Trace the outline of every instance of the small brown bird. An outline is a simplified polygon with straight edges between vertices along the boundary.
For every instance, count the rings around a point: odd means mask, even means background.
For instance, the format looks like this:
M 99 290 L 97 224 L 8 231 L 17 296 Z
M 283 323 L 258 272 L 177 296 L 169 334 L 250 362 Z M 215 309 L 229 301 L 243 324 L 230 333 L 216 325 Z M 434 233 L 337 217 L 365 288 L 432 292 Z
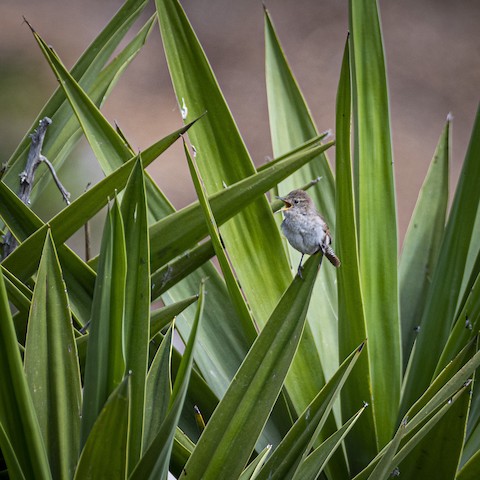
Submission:
M 328 226 L 322 216 L 318 213 L 312 200 L 303 190 L 294 190 L 284 197 L 276 197 L 285 203 L 285 206 L 280 210 L 284 212 L 284 219 L 281 225 L 281 229 L 291 246 L 298 250 L 302 254 L 299 266 L 297 272 L 302 279 L 302 262 L 304 254 L 312 255 L 321 251 L 326 258 L 336 267 L 340 267 L 340 261 L 331 247 L 331 238 Z

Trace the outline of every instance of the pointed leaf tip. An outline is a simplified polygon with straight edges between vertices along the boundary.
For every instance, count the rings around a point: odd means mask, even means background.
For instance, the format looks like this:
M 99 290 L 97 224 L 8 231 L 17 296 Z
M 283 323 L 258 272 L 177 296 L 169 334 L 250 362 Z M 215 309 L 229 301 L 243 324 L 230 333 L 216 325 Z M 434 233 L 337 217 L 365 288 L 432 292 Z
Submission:
M 367 342 L 367 339 L 365 339 L 364 342 L 362 342 L 359 346 L 357 350 L 359 352 L 361 352 L 365 346 Z

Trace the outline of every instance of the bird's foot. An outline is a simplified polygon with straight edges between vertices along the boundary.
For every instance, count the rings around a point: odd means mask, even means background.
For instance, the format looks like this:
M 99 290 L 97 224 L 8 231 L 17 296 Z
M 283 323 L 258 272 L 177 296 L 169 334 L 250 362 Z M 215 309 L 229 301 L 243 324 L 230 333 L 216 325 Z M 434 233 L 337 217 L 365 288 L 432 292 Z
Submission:
M 300 264 L 297 270 L 297 273 L 299 277 L 303 280 L 303 277 L 302 272 L 303 268 L 301 264 Z

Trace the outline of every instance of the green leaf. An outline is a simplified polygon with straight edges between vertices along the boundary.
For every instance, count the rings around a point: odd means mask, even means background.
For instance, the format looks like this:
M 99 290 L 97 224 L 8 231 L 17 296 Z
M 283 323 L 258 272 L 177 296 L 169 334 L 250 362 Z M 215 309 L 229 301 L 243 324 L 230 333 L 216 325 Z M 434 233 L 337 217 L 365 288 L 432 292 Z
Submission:
M 194 449 L 195 445 L 181 430 L 177 428 L 173 447 L 170 462 L 170 471 L 177 477 L 180 475 L 183 468 Z
M 72 478 L 79 454 L 80 419 L 81 409 L 81 388 L 76 346 L 71 321 L 70 311 L 61 269 L 50 232 L 47 236 L 39 268 L 32 300 L 25 349 L 25 373 L 47 451 L 51 471 L 54 478 Z
M 47 479 L 51 478 L 47 454 L 35 410 L 26 379 L 16 337 L 3 277 L 0 275 L 0 338 L 0 447 L 4 452 L 4 457 L 7 462 L 15 462 L 11 465 L 12 475 L 20 469 L 24 478 L 32 478 Z M 11 468 L 8 463 L 6 468 Z
M 113 391 L 99 414 L 97 419 L 91 430 L 80 457 L 74 478 L 80 480 L 86 479 L 113 478 L 126 478 L 128 425 L 129 417 L 129 376 L 127 376 Z
M 470 459 L 460 470 L 455 478 L 458 480 L 476 480 L 480 475 L 480 450 L 478 450 Z
M 141 479 L 148 479 L 165 478 L 167 474 L 177 425 L 179 420 L 185 399 L 193 365 L 193 356 L 197 338 L 197 333 L 200 326 L 204 304 L 204 283 L 202 282 L 200 289 L 195 320 L 176 378 L 171 396 L 167 414 L 158 432 L 130 477 L 132 480 Z
M 34 36 L 42 51 L 65 93 L 67 99 L 70 103 L 78 119 L 86 137 L 94 153 L 102 168 L 107 174 L 111 173 L 114 169 L 119 167 L 123 163 L 118 159 L 122 158 L 126 160 L 132 158 L 132 153 L 121 137 L 100 112 L 100 111 L 64 66 L 60 59 L 51 46 L 47 45 L 45 41 L 39 36 L 37 32 L 33 31 Z M 112 167 L 110 162 L 116 162 L 115 167 Z
M 462 468 L 480 449 L 480 390 L 478 382 L 475 380 L 472 394 L 471 404 L 467 426 L 466 437 L 463 448 L 462 457 L 459 468 Z
M 364 346 L 363 342 L 341 365 L 338 370 L 310 404 L 288 432 L 267 461 L 257 477 L 259 480 L 292 478 L 299 465 L 307 455 L 318 436 L 319 432 L 325 423 L 335 401 L 338 397 L 341 390 L 353 367 L 357 361 Z
M 151 312 L 150 321 L 151 319 L 150 332 L 150 339 L 169 324 L 175 316 L 179 314 L 189 306 L 198 300 L 198 295 L 187 298 L 181 301 L 158 309 Z
M 187 131 L 195 121 L 168 135 L 128 161 L 83 194 L 49 221 L 51 227 L 57 241 L 64 242 L 105 206 L 108 202 L 108 198 L 114 195 L 115 191 L 121 191 L 125 186 L 128 179 L 131 174 L 138 159 L 140 158 L 144 169 L 148 166 L 162 153 Z
M 49 224 L 57 246 L 65 241 L 107 204 L 109 196 L 123 189 L 138 157 L 135 156 L 108 176 L 86 192 L 50 220 Z M 43 245 L 36 232 L 44 223 L 27 207 L 16 196 L 7 186 L 0 182 L 0 214 L 16 238 L 22 243 L 26 239 L 25 245 L 21 245 L 12 253 L 14 259 L 5 260 L 9 264 L 15 264 L 15 272 L 20 272 L 23 277 L 32 274 L 36 266 L 35 259 L 40 257 L 40 253 Z M 192 122 L 160 140 L 141 153 L 142 163 L 145 168 L 179 138 L 196 121 Z M 92 286 L 95 278 L 91 277 Z
M 31 303 L 32 291 L 23 283 L 12 274 L 2 265 L 0 265 L 0 270 L 4 278 L 5 285 L 8 293 L 10 301 L 14 304 L 16 308 L 23 312 L 28 312 Z
M 148 232 L 147 205 L 143 166 L 139 157 L 129 179 L 122 199 L 121 212 L 125 229 L 126 265 L 127 269 L 125 291 L 124 341 L 125 355 L 125 367 L 127 372 L 131 373 L 130 398 L 130 420 L 128 434 L 128 463 L 130 472 L 141 456 L 143 437 L 146 381 L 148 362 L 148 346 L 150 339 L 150 255 Z
M 353 187 L 352 168 L 350 149 L 351 127 L 350 40 L 347 36 L 339 83 L 336 104 L 336 176 L 337 252 L 343 263 L 337 272 L 338 286 L 338 309 L 339 347 L 340 355 L 344 356 L 367 337 L 367 329 L 361 283 L 358 246 L 357 225 L 355 214 L 355 199 Z M 345 446 L 348 453 L 349 466 L 352 473 L 360 471 L 377 452 L 375 421 L 372 409 L 368 409 L 359 420 L 357 426 L 345 440 Z M 342 391 L 342 414 L 346 419 L 354 415 L 360 402 L 372 403 L 369 345 L 366 345 L 367 354 L 362 356 L 358 363 L 355 375 L 349 376 Z
M 297 276 L 285 293 L 247 355 L 224 396 L 207 425 L 180 478 L 196 479 L 205 478 L 237 478 L 243 470 L 277 398 L 301 338 L 311 293 L 319 265 L 321 261 L 321 256 L 311 256 L 304 265 L 304 281 Z
M 25 478 L 22 472 L 22 468 L 18 461 L 16 454 L 10 443 L 9 439 L 4 430 L 0 422 L 0 444 L 2 456 L 4 462 L 8 468 L 8 470 L 1 473 L 6 476 L 7 471 L 10 478 Z
M 167 332 L 155 355 L 148 373 L 146 386 L 145 409 L 144 451 L 147 450 L 158 433 L 167 414 L 171 396 L 171 364 L 173 329 L 173 325 Z
M 455 316 L 456 309 L 461 297 L 461 289 L 469 247 L 471 239 L 474 234 L 473 228 L 480 200 L 480 191 L 477 180 L 480 176 L 480 162 L 477 161 L 480 155 L 480 108 L 477 113 L 470 142 L 460 177 L 440 250 L 444 253 L 439 258 L 432 280 L 421 322 L 421 331 L 417 338 L 415 348 L 410 359 L 402 402 L 402 412 L 426 389 L 432 378 L 438 361 L 450 333 Z M 434 335 L 435 341 L 431 341 Z
M 358 419 L 365 410 L 367 406 L 365 405 L 336 432 L 332 435 L 311 453 L 308 456 L 300 465 L 293 478 L 295 480 L 315 480 L 324 469 L 327 462 L 335 452 L 341 445 L 344 439 L 356 423 Z
M 269 120 L 274 157 L 284 154 L 318 134 L 306 102 L 294 77 L 281 46 L 268 12 L 265 8 L 265 50 L 266 78 Z M 336 273 L 333 268 L 323 268 L 320 273 L 307 317 L 321 361 L 322 368 L 325 378 L 330 378 L 338 367 L 338 345 Z M 277 190 L 281 194 L 285 194 L 316 178 L 320 178 L 319 187 L 311 189 L 310 193 L 319 210 L 326 219 L 335 239 L 335 188 L 333 175 L 325 153 L 320 155 L 280 183 Z M 298 265 L 300 254 L 288 245 L 290 261 L 292 265 Z
M 449 115 L 444 129 L 440 137 L 436 150 L 418 197 L 403 244 L 402 252 L 399 264 L 399 279 L 404 369 L 406 367 L 416 336 L 415 329 L 418 325 L 424 311 L 427 294 L 440 250 L 440 246 L 445 226 L 448 197 L 449 166 L 450 148 L 450 130 L 451 118 Z
M 35 232 L 31 237 L 18 247 L 3 261 L 2 265 L 20 280 L 25 281 L 36 271 L 48 228 L 4 183 L 0 182 L 0 197 L 4 202 L 0 201 L 0 214 L 14 234 L 20 238 L 31 233 Z M 75 316 L 81 324 L 86 323 L 90 317 L 91 301 L 95 276 L 94 272 L 72 251 L 68 247 L 57 242 L 57 250 L 63 269 L 65 281 L 69 290 L 69 299 Z
M 272 448 L 271 444 L 266 446 L 264 450 L 257 455 L 257 456 L 248 466 L 242 473 L 239 478 L 239 480 L 253 480 L 258 478 L 258 474 L 263 466 Z
M 424 437 L 400 464 L 399 469 L 404 478 L 413 478 L 421 471 L 423 478 L 428 479 L 448 480 L 454 478 L 459 464 L 465 437 L 466 425 L 470 403 L 470 396 L 468 392 L 472 386 L 470 381 L 470 386 L 451 407 L 438 422 Z
M 471 289 L 466 291 L 468 295 L 463 306 L 456 316 L 456 320 L 441 356 L 437 365 L 435 375 L 443 368 L 447 365 L 450 360 L 456 355 L 479 330 L 480 314 L 480 275 L 477 273 L 476 279 Z M 480 261 L 480 253 L 478 259 Z
M 210 237 L 228 289 L 230 298 L 242 323 L 244 332 L 246 332 L 248 340 L 253 343 L 257 335 L 254 322 L 249 307 L 246 302 L 237 279 L 228 258 L 225 250 L 225 246 L 222 242 L 219 230 L 208 199 L 203 180 L 199 171 L 197 163 L 191 157 L 185 143 L 184 148 L 189 168 L 190 173 L 205 219 Z
M 350 0 L 349 5 L 352 46 L 351 57 L 353 102 L 355 178 L 360 272 L 366 322 L 373 398 L 372 411 L 375 419 L 377 443 L 380 447 L 386 444 L 393 432 L 399 403 L 402 367 L 397 278 L 397 234 L 395 197 L 387 83 L 382 37 L 376 0 Z
M 117 201 L 115 201 L 108 214 L 103 234 L 100 257 L 100 261 L 95 288 L 92 309 L 90 331 L 87 352 L 85 372 L 81 437 L 81 444 L 84 445 L 92 427 L 109 396 L 122 380 L 125 370 L 123 322 L 124 318 L 124 308 L 126 273 L 126 258 L 124 228 Z
M 469 251 L 467 256 L 466 265 L 461 291 L 464 292 L 468 287 L 468 283 L 474 274 L 474 270 L 479 271 L 480 269 L 480 236 L 476 235 L 473 235 L 469 247 Z M 473 232 L 480 231 L 480 208 L 477 209 L 477 213 L 475 221 L 473 228 Z
M 470 383 L 469 379 L 473 374 L 480 364 L 480 352 L 476 352 L 476 339 L 467 345 L 433 382 L 425 393 L 409 410 L 403 420 L 409 419 L 403 433 L 402 448 L 395 456 L 391 464 L 392 468 L 407 456 L 410 451 L 414 449 L 421 440 L 437 423 L 453 404 L 465 391 L 470 390 Z M 355 480 L 365 480 L 388 449 L 388 444 L 370 463 L 366 468 L 356 476 Z
M 390 477 L 392 472 L 394 468 L 393 461 L 394 456 L 397 452 L 401 441 L 404 435 L 407 423 L 405 418 L 401 423 L 396 433 L 386 449 L 385 448 L 385 452 L 369 477 L 368 476 L 369 480 L 381 480 Z

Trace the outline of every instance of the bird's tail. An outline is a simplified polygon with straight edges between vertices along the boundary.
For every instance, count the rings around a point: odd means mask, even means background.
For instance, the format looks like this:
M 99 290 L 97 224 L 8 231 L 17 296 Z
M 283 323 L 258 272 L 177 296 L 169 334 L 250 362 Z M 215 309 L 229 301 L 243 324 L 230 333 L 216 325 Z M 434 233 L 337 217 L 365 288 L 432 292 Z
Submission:
M 323 253 L 325 256 L 332 264 L 333 265 L 338 268 L 341 264 L 340 260 L 339 259 L 336 255 L 332 248 L 328 245 L 324 248 Z

